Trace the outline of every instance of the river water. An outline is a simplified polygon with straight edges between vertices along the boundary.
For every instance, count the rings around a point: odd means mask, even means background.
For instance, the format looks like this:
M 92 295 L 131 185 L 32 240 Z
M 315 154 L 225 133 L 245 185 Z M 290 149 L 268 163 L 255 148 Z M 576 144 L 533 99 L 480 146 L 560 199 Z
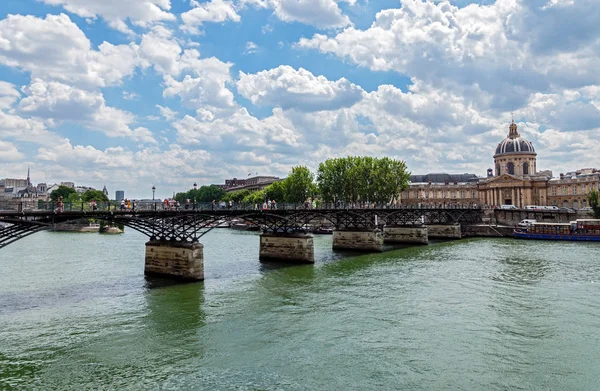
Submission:
M 205 245 L 205 282 L 172 286 L 161 280 L 146 280 L 143 275 L 145 237 L 130 230 L 121 236 L 41 232 L 0 250 L 0 389 L 31 390 L 387 390 L 598 390 L 600 351 L 600 244 L 537 242 L 502 239 L 472 239 L 405 248 L 372 255 L 343 254 L 331 251 L 331 236 L 315 236 L 315 265 L 288 266 L 258 263 L 258 234 L 217 229 L 202 238 Z

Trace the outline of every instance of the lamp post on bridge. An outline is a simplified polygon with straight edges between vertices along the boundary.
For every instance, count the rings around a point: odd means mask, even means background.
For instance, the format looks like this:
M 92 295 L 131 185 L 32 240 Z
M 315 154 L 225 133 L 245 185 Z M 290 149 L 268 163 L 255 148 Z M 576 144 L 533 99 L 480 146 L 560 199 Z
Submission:
M 197 184 L 195 181 L 193 184 L 194 191 L 193 206 L 194 211 L 196 208 L 196 196 Z
M 152 192 L 153 194 L 152 199 L 154 202 L 155 198 L 155 191 L 156 189 L 154 185 L 152 187 Z

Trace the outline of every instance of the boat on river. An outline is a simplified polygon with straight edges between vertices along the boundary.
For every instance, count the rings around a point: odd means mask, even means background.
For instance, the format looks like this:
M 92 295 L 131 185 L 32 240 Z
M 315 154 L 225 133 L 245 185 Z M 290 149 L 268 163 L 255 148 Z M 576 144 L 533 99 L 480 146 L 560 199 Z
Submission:
M 579 219 L 568 223 L 547 223 L 537 222 L 530 224 L 522 228 L 518 228 L 514 230 L 514 237 L 521 239 L 554 240 L 581 241 L 600 241 L 600 219 Z

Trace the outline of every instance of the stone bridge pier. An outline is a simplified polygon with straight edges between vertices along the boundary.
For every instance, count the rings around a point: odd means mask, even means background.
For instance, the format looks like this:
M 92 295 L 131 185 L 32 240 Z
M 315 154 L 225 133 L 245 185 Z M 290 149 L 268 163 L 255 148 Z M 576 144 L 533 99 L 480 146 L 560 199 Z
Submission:
M 385 242 L 395 244 L 399 243 L 416 244 L 428 244 L 428 227 L 424 225 L 409 225 L 405 226 L 386 226 L 384 229 L 385 238 L 384 239 Z
M 383 233 L 380 229 L 376 228 L 375 229 L 365 230 L 334 230 L 333 235 L 333 241 L 332 245 L 333 249 L 349 250 L 369 252 L 382 252 L 383 250 L 384 237 Z
M 455 224 L 432 224 L 427 226 L 429 238 L 446 239 L 461 239 L 461 225 L 457 223 Z
M 145 245 L 145 262 L 144 273 L 148 276 L 158 276 L 179 279 L 185 281 L 200 281 L 204 280 L 204 265 L 203 244 L 196 242 L 183 242 L 160 240 L 150 240 Z
M 262 261 L 276 260 L 274 261 L 288 261 L 298 263 L 314 263 L 314 244 L 312 234 L 296 233 L 281 233 L 265 232 L 260 235 L 260 248 L 259 259 Z

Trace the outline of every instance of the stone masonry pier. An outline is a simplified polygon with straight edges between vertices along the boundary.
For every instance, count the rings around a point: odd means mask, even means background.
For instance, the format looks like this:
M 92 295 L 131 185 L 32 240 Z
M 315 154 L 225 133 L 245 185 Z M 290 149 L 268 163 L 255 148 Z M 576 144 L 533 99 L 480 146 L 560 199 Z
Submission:
M 168 241 L 161 241 L 155 240 L 146 243 L 145 264 L 145 274 L 149 276 L 160 276 L 184 280 L 195 281 L 199 281 L 204 280 L 204 271 L 203 244 L 199 243 L 180 243 Z
M 333 243 L 332 245 L 333 249 L 341 249 L 370 252 L 383 252 L 383 246 L 384 236 L 382 231 L 378 229 L 374 229 L 376 230 L 364 231 L 335 230 L 333 233 Z
M 451 225 L 428 225 L 428 238 L 449 239 L 461 239 L 461 228 L 460 224 L 455 224 Z
M 313 236 L 308 234 L 291 234 L 269 233 L 264 233 L 260 235 L 260 260 L 269 260 L 288 261 L 302 263 L 314 263 L 314 249 Z
M 405 226 L 401 227 L 384 227 L 384 241 L 387 243 L 401 243 L 424 244 L 428 244 L 428 230 L 427 226 Z

